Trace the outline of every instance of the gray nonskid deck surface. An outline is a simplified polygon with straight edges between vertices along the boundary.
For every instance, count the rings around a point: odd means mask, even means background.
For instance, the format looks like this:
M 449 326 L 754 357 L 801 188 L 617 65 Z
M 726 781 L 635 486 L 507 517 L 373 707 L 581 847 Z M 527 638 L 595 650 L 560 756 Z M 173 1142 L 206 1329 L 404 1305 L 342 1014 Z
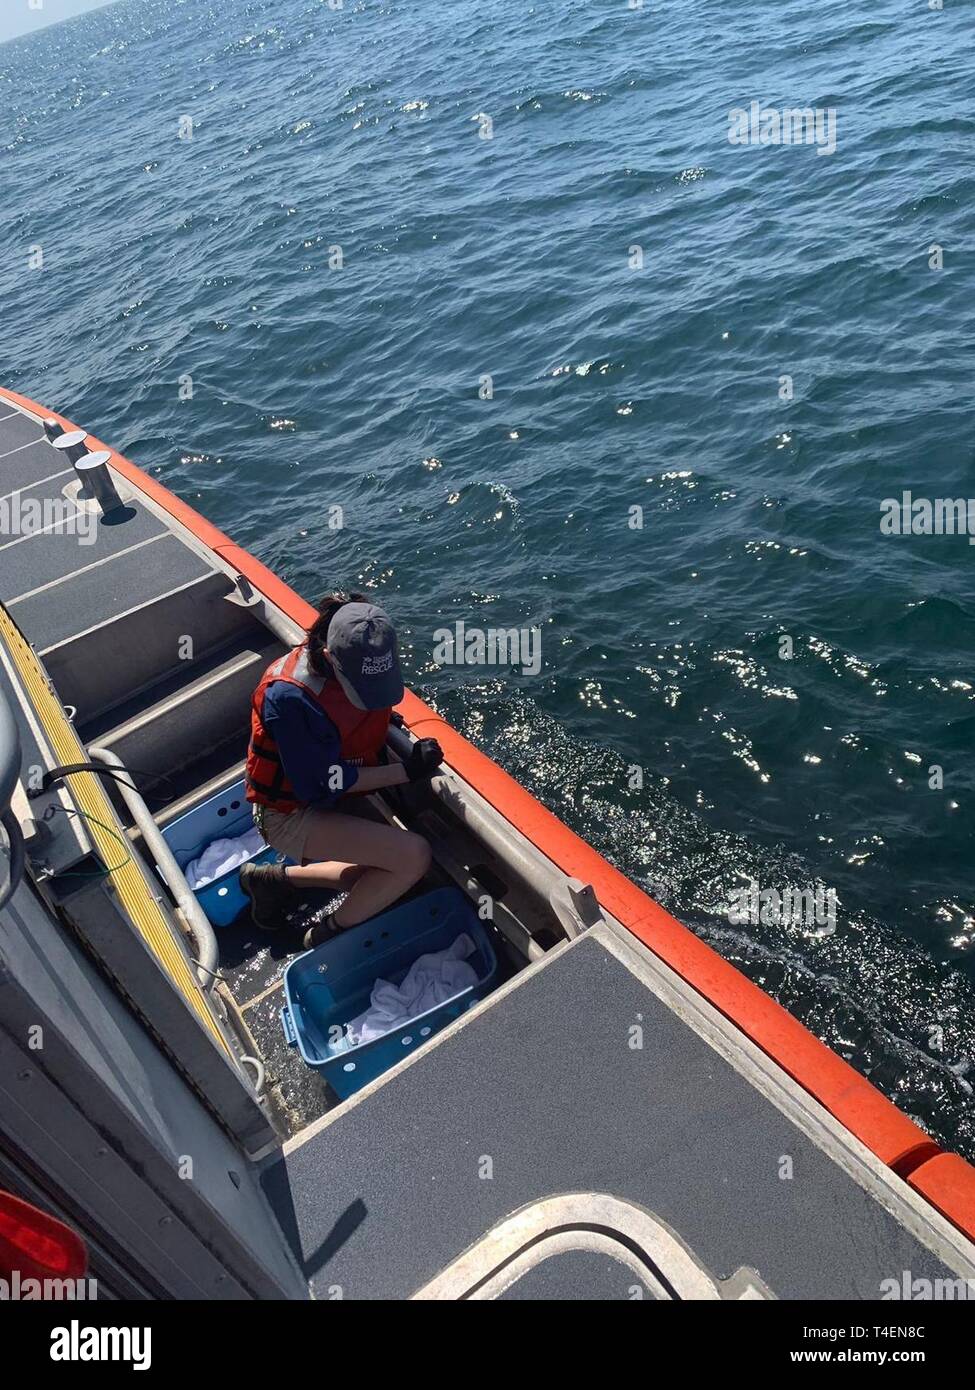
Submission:
M 155 543 L 136 551 L 122 554 L 107 564 L 72 576 L 68 584 L 27 597 L 11 607 L 11 614 L 41 653 L 47 648 L 171 592 L 176 587 L 208 574 L 210 565 L 175 538 L 164 535 Z
M 158 519 L 143 509 L 134 506 L 132 516 L 118 526 L 106 526 L 101 518 L 97 518 L 91 534 L 93 538 L 89 543 L 72 534 L 67 523 L 15 540 L 0 550 L 0 573 L 5 573 L 10 565 L 18 587 L 14 593 L 7 587 L 6 604 L 24 603 L 23 596 L 60 581 L 65 593 L 73 586 L 74 580 L 65 580 L 66 572 L 87 571 L 94 563 L 118 558 L 125 551 L 166 534 L 166 528 Z M 47 490 L 43 485 L 29 490 L 31 496 L 44 495 Z M 141 569 L 147 557 L 141 554 L 137 563 Z M 54 598 L 61 599 L 64 593 L 57 593 Z
M 8 456 L 26 444 L 44 438 L 44 431 L 40 424 L 18 410 L 0 419 L 0 468 L 6 463 Z M 51 450 L 51 457 L 56 459 L 61 456 L 56 451 Z M 0 410 L 5 409 L 5 403 L 0 400 Z
M 752 1268 L 777 1298 L 878 1299 L 887 1277 L 952 1277 L 944 1264 L 590 934 L 517 983 L 507 994 L 360 1101 L 341 1111 L 264 1171 L 264 1186 L 315 1291 L 324 1298 L 337 1285 L 345 1298 L 404 1298 L 414 1293 L 512 1212 L 554 1194 L 600 1192 L 633 1203 L 670 1225 L 715 1280 Z M 535 1271 L 523 1289 L 562 1287 L 564 1297 L 576 1297 L 581 1265 L 575 1257 Z M 632 1025 L 643 1027 L 643 1049 L 628 1046 Z
M 51 490 L 64 487 L 75 475 L 69 464 L 52 449 L 47 440 L 43 438 L 17 450 L 0 459 L 0 495 L 5 497 L 19 490 L 32 490 L 40 484 L 50 484 Z M 2 443 L 3 422 L 0 422 L 0 443 Z
M 76 488 L 77 480 L 67 459 L 48 442 L 39 423 L 18 410 L 4 416 L 5 404 L 0 400 L 0 495 L 5 526 L 0 537 L 0 597 L 32 644 L 41 651 L 166 594 L 210 572 L 212 564 L 167 527 L 167 523 L 134 496 L 122 510 L 106 518 L 97 509 L 89 511 L 80 526 L 75 503 L 64 493 L 67 487 Z M 28 510 L 53 503 L 61 509 L 53 522 L 36 531 Z

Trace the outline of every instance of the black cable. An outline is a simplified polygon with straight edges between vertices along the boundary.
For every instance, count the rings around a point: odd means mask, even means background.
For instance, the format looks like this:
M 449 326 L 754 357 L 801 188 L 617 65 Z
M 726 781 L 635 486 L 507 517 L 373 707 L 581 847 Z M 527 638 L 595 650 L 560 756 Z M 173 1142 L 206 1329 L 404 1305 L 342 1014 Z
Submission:
M 106 866 L 96 871 L 61 871 L 56 877 L 61 878 L 75 877 L 90 878 L 107 877 L 129 863 L 131 859 L 131 849 L 126 839 L 113 828 L 89 813 L 79 808 L 56 807 L 51 809 L 61 810 L 65 814 L 79 817 L 96 825 L 113 837 L 121 846 L 125 852 L 125 857 L 120 863 L 113 866 Z
M 133 780 L 133 774 L 171 785 L 172 779 L 162 774 L 151 774 L 139 769 L 118 768 L 99 762 L 86 761 L 72 764 L 58 766 L 45 772 L 38 787 L 27 789 L 27 799 L 36 799 L 46 793 L 55 782 L 75 773 L 88 772 L 118 780 L 128 778 Z

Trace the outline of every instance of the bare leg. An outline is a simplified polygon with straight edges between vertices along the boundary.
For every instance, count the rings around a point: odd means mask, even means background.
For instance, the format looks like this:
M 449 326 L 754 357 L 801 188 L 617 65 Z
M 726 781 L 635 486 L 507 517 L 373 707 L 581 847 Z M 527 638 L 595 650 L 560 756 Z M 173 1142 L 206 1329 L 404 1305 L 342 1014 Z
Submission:
M 365 870 L 362 865 L 335 861 L 309 862 L 299 865 L 289 865 L 286 869 L 286 877 L 295 888 L 330 887 L 350 889 Z
M 337 812 L 321 812 L 315 816 L 305 843 L 305 857 L 310 863 L 287 868 L 287 878 L 295 887 L 336 886 L 336 869 L 340 867 L 339 884 L 345 887 L 348 881 L 340 876 L 350 868 L 359 871 L 348 895 L 334 917 L 335 925 L 343 928 L 356 925 L 377 914 L 394 902 L 423 877 L 431 861 L 430 846 L 422 836 L 387 825 Z

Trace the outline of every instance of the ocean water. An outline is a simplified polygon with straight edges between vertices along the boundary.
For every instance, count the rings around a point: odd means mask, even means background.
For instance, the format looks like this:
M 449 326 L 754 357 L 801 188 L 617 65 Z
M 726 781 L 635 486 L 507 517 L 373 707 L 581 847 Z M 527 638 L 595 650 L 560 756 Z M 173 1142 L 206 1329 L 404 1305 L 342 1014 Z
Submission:
M 313 598 L 332 585 L 369 586 L 401 625 L 410 684 L 612 860 L 770 992 L 944 1142 L 975 1158 L 972 808 L 975 803 L 975 554 L 965 536 L 881 535 L 883 498 L 972 496 L 974 129 L 970 11 L 950 0 L 940 13 L 919 0 L 744 6 L 723 0 L 628 5 L 626 0 L 363 0 L 336 8 L 309 0 L 129 0 L 0 48 L 0 380 L 92 427 Z M 467 625 L 542 629 L 541 671 L 435 665 L 435 629 Z M 836 148 L 730 144 L 729 111 L 750 104 L 835 109 Z M 729 921 L 729 894 L 749 881 L 778 890 L 816 884 L 837 894 L 837 929 Z

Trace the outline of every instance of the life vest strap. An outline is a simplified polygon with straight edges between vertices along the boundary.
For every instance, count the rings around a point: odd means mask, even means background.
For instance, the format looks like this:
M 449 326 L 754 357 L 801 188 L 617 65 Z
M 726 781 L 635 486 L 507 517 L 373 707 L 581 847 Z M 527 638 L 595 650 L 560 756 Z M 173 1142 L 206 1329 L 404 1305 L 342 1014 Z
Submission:
M 280 764 L 281 760 L 279 751 L 275 745 L 265 744 L 260 744 L 253 739 L 250 740 L 248 752 L 268 761 Z

